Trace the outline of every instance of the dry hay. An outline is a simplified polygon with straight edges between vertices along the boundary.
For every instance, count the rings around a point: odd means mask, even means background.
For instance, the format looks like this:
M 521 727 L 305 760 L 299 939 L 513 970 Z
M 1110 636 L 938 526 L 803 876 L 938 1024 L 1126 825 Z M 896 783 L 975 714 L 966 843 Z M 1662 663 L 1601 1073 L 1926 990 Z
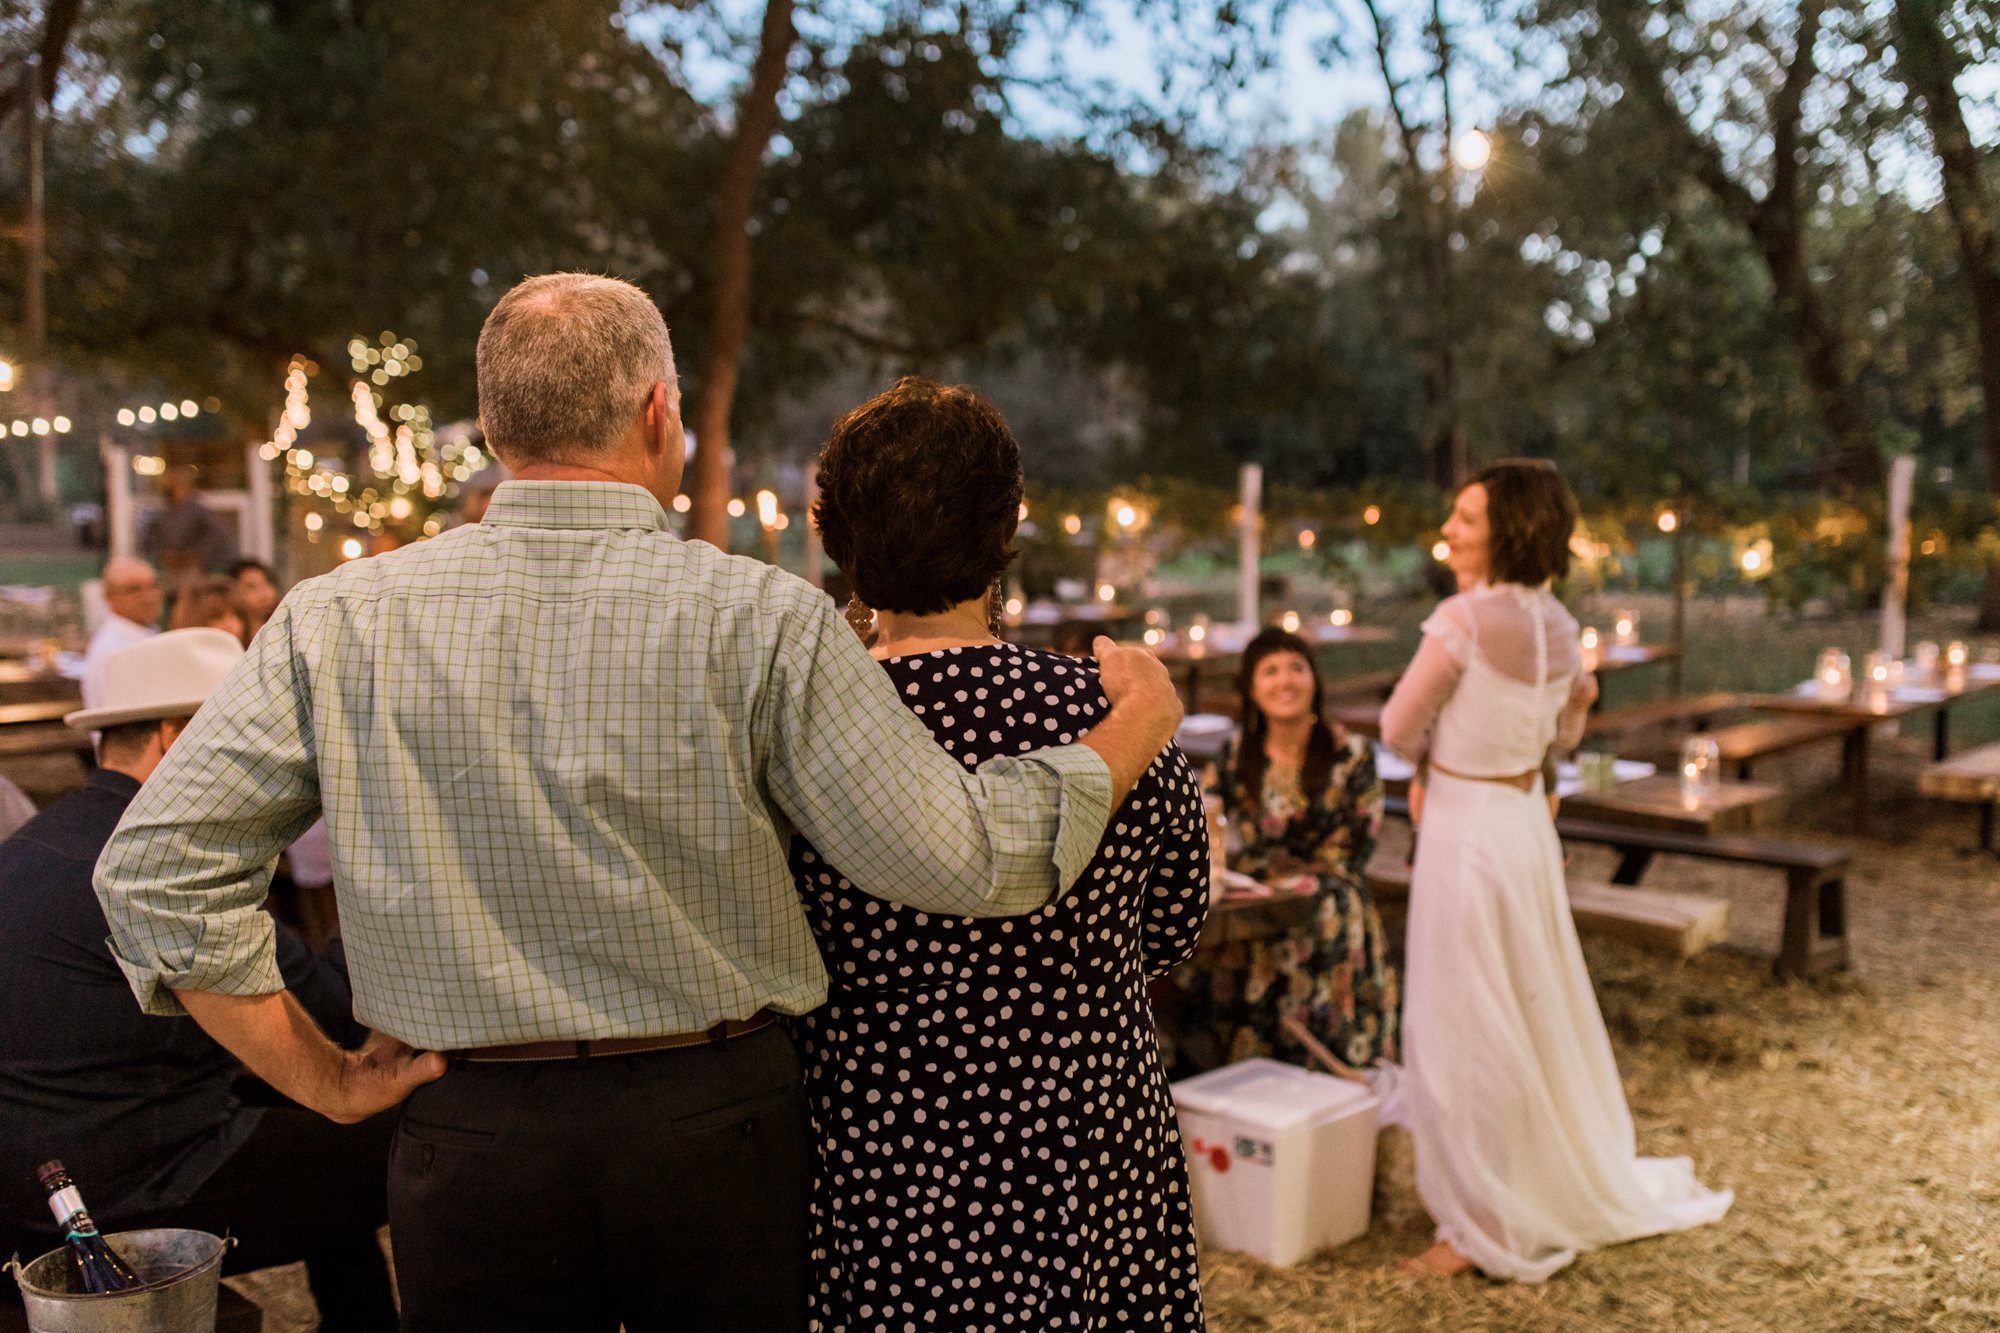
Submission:
M 1463 1278 L 1409 1280 L 1392 1263 L 1429 1246 L 1430 1226 L 1391 1150 L 1372 1229 L 1360 1240 L 1283 1270 L 1232 1253 L 1204 1253 L 1203 1286 L 1214 1331 L 1261 1330 L 1749 1330 L 2000 1329 L 2000 996 L 1992 960 L 2000 939 L 2000 862 L 1967 853 L 1973 837 L 1970 811 L 1918 802 L 1908 792 L 1925 756 L 1917 741 L 1877 744 L 1876 776 L 1890 791 L 1877 810 L 1877 839 L 1848 838 L 1829 762 L 1809 756 L 1758 774 L 1805 793 L 1779 836 L 1838 842 L 1857 852 L 1849 905 L 1858 969 L 1808 984 L 1770 978 L 1783 894 L 1777 873 L 1662 858 L 1646 883 L 1731 898 L 1732 944 L 1680 965 L 1606 940 L 1585 947 L 1632 1107 L 1642 1153 L 1692 1156 L 1703 1182 L 1736 1190 L 1737 1204 L 1720 1224 L 1589 1254 L 1539 1287 Z M 1579 851 L 1577 872 L 1608 878 L 1611 852 Z

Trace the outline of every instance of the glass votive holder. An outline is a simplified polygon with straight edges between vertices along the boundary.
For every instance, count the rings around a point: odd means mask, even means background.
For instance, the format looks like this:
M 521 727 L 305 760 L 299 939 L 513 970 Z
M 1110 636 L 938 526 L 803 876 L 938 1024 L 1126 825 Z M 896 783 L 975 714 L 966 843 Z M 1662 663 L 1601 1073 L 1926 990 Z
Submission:
M 1615 644 L 1622 646 L 1630 646 L 1637 645 L 1639 641 L 1639 614 L 1634 608 L 1620 608 L 1615 612 L 1613 632 Z
M 1962 641 L 1953 641 L 1946 647 L 1944 655 L 1946 666 L 1950 668 L 1962 668 L 1968 665 L 1970 661 L 1970 655 L 1966 644 Z
M 1825 702 L 1845 703 L 1853 696 L 1853 683 L 1851 661 L 1847 653 L 1835 647 L 1828 647 L 1819 656 L 1815 674 L 1816 697 Z
M 1580 633 L 1580 648 L 1583 672 L 1590 673 L 1597 670 L 1601 659 L 1601 635 L 1595 627 L 1586 627 Z
M 1684 803 L 1693 806 L 1712 801 L 1719 794 L 1721 783 L 1721 762 L 1719 745 L 1711 735 L 1697 734 L 1688 738 L 1682 746 L 1680 764 L 1681 795 Z

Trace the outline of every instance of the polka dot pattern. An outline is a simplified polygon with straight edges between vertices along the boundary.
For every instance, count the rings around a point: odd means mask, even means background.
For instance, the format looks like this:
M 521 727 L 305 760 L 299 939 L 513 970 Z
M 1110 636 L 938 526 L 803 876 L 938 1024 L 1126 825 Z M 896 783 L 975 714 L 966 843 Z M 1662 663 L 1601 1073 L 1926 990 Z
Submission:
M 795 1022 L 823 1161 L 815 1192 L 814 1327 L 824 1333 L 912 1333 L 916 1330 L 1201 1329 L 1203 1322 L 1186 1168 L 1146 996 L 1146 984 L 1190 957 L 1207 912 L 1207 828 L 1196 779 L 1178 748 L 1168 747 L 1112 818 L 1096 857 L 1063 900 L 1023 918 L 935 917 L 857 890 L 802 839 L 794 839 L 791 865 L 831 979 L 828 1004 Z M 1109 710 L 1090 662 L 1003 645 L 949 650 L 885 662 L 905 701 L 947 749 L 972 766 L 990 757 L 1075 741 Z

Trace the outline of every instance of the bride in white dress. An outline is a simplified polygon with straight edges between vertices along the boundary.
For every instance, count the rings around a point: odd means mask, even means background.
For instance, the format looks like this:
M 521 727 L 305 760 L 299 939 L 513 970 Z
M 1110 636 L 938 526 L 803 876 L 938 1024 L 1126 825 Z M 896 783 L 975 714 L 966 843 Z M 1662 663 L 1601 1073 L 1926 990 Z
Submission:
M 1387 1069 L 1385 1118 L 1413 1134 L 1418 1192 L 1438 1227 L 1436 1247 L 1406 1267 L 1449 1273 L 1475 1266 L 1493 1277 L 1540 1282 L 1585 1250 L 1714 1221 L 1734 1200 L 1697 1182 L 1690 1158 L 1638 1158 L 1633 1124 L 1569 911 L 1560 849 L 1541 775 L 1545 755 L 1575 747 L 1597 686 L 1581 669 L 1576 623 L 1549 590 L 1548 580 L 1566 574 L 1576 503 L 1551 465 L 1515 459 L 1488 467 L 1461 491 L 1443 533 L 1462 589 L 1426 620 L 1422 645 L 1382 714 L 1383 740 L 1407 760 L 1427 760 L 1428 783 L 1413 795 L 1413 816 L 1421 820 L 1410 898 L 1404 1008 L 1405 1066 Z

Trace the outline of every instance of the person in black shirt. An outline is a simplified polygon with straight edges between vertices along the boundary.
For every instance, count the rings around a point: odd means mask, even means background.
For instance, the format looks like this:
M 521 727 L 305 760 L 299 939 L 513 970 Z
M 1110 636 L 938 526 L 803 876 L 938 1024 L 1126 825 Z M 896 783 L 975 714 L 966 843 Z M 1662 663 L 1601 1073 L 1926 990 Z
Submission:
M 63 1243 L 34 1174 L 38 1163 L 60 1157 L 86 1194 L 94 1218 L 105 1232 L 155 1226 L 189 1227 L 240 1238 L 225 1273 L 304 1260 L 326 1331 L 395 1329 L 396 1318 L 377 1230 L 386 1220 L 386 1170 L 391 1118 L 342 1127 L 270 1094 L 270 1106 L 245 1105 L 237 1094 L 238 1062 L 189 1019 L 142 1014 L 106 943 L 108 927 L 91 883 L 95 862 L 127 806 L 241 648 L 225 631 L 194 628 L 148 639 L 109 658 L 105 707 L 71 716 L 72 725 L 103 728 L 101 764 L 83 789 L 60 798 L 0 845 L 0 1077 L 0 1254 L 32 1258 Z M 366 1033 L 350 1016 L 351 995 L 337 938 L 321 958 L 279 924 L 278 961 L 286 985 L 331 1038 L 357 1046 Z

